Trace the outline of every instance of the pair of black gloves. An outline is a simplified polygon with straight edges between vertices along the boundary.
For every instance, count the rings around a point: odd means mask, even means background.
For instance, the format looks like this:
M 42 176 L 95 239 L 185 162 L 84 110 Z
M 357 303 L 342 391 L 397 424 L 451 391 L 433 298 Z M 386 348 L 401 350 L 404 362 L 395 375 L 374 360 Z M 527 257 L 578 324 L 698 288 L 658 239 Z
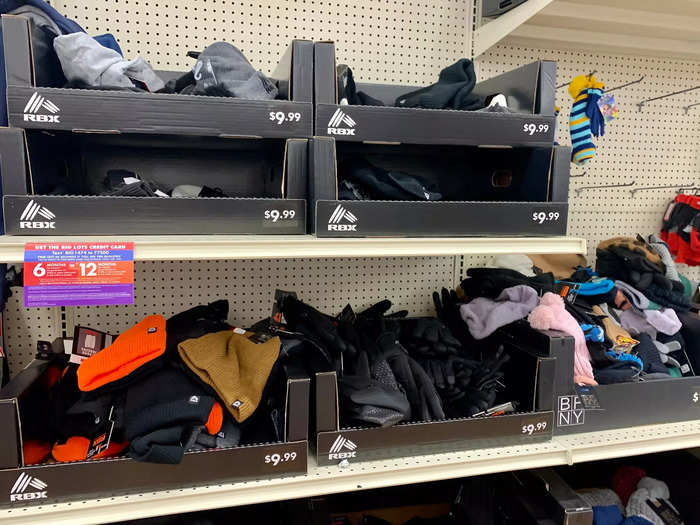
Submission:
M 391 307 L 390 301 L 383 301 L 358 314 L 354 313 L 348 305 L 337 318 L 330 317 L 289 295 L 283 301 L 281 306 L 288 328 L 303 335 L 326 352 L 330 367 L 339 373 L 340 401 L 345 423 L 390 426 L 403 421 L 419 420 L 426 421 L 445 419 L 440 398 L 430 378 L 422 368 L 399 343 L 398 332 L 402 323 L 411 321 L 403 319 L 407 312 L 400 312 L 391 316 L 384 316 Z
M 406 311 L 387 315 L 392 302 L 385 300 L 356 315 L 348 305 L 337 318 L 325 315 L 293 297 L 286 297 L 281 306 L 288 328 L 302 334 L 316 345 L 323 348 L 328 357 L 329 367 L 339 373 L 341 407 L 346 423 L 388 426 L 404 421 L 428 421 L 470 416 L 488 409 L 495 401 L 498 382 L 502 377 L 500 367 L 509 358 L 498 352 L 486 360 L 466 358 L 459 339 L 453 336 L 450 327 L 469 334 L 459 315 L 457 297 L 447 294 L 446 300 L 435 302 L 439 318 L 406 318 Z

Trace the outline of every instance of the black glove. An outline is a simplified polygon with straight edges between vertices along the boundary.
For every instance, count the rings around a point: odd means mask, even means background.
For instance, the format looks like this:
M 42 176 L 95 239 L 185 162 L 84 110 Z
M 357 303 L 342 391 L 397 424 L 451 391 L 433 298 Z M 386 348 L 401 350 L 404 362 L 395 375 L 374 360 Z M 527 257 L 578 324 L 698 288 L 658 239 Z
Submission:
M 465 346 L 474 341 L 466 324 L 460 314 L 460 307 L 462 303 L 454 290 L 448 290 L 442 287 L 441 294 L 433 291 L 433 300 L 435 307 L 437 317 L 447 326 L 456 339 L 460 341 L 461 345 Z
M 409 403 L 405 395 L 398 387 L 395 381 L 392 387 L 390 378 L 385 377 L 383 382 L 373 378 L 370 369 L 369 360 L 366 351 L 359 351 L 350 368 L 352 373 L 344 373 L 339 380 L 340 408 L 346 425 L 354 423 L 378 425 L 384 427 L 393 425 L 410 419 L 411 411 Z M 381 369 L 382 365 L 375 369 L 375 374 L 381 376 L 386 371 Z
M 288 325 L 291 330 L 302 334 L 318 345 L 326 349 L 327 353 L 333 358 L 338 358 L 340 354 L 347 352 L 354 354 L 357 350 L 352 343 L 346 342 L 339 333 L 337 323 L 333 318 L 322 313 L 292 296 L 286 296 L 280 306 Z
M 420 357 L 429 357 L 455 355 L 458 353 L 461 346 L 459 341 L 452 334 L 449 329 L 439 319 L 431 318 L 412 318 L 399 321 L 400 333 L 399 337 L 401 342 L 412 356 Z
M 425 371 L 415 360 L 410 357 L 406 351 L 395 339 L 393 333 L 387 332 L 378 337 L 377 344 L 380 357 L 387 361 L 396 379 L 405 392 L 411 407 L 413 421 L 429 421 L 443 419 L 445 417 L 440 398 L 431 379 Z
M 438 391 L 449 391 L 455 388 L 462 389 L 469 386 L 473 372 L 481 366 L 480 362 L 450 355 L 444 358 L 438 358 L 418 359 L 419 363 L 430 377 Z

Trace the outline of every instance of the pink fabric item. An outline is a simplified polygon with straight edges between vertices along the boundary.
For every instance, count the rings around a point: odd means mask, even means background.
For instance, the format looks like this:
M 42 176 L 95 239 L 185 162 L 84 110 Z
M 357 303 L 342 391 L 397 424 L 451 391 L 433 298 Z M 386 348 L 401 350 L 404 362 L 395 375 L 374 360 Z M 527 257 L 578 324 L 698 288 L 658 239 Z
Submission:
M 597 386 L 593 373 L 590 354 L 586 345 L 583 332 L 575 318 L 566 311 L 563 298 L 551 292 L 547 292 L 540 299 L 540 304 L 532 310 L 527 319 L 533 328 L 543 330 L 558 330 L 573 336 L 575 343 L 574 368 L 574 382 Z

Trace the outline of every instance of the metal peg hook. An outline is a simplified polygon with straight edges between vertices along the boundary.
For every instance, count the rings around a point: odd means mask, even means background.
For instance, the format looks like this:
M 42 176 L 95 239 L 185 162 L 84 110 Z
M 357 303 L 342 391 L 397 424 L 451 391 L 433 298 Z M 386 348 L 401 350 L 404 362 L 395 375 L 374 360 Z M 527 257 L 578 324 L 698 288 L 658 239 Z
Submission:
M 673 185 L 658 186 L 652 187 L 646 187 L 634 188 L 630 190 L 631 195 L 633 196 L 637 193 L 635 192 L 651 190 L 665 189 L 669 189 L 678 188 L 679 192 L 682 189 L 676 184 Z
M 584 177 L 587 173 L 587 171 L 584 171 L 583 173 L 576 175 L 570 175 L 570 178 L 577 178 Z
M 636 104 L 639 112 L 645 104 L 649 102 L 658 100 L 681 94 L 700 89 L 700 85 L 678 91 L 656 97 L 651 98 L 643 100 Z
M 688 111 L 693 107 L 700 105 L 700 102 L 692 104 L 685 106 L 683 108 L 685 114 L 688 114 Z
M 561 84 L 555 87 L 556 90 L 567 86 L 571 83 L 570 82 L 566 82 L 568 83 Z M 590 81 L 590 77 L 592 77 L 598 71 L 594 70 L 587 75 L 587 77 Z
M 575 188 L 576 195 L 578 195 L 585 190 L 595 189 L 614 188 L 630 187 L 635 185 L 637 181 L 631 181 L 633 182 L 622 184 L 612 185 L 590 186 Z
M 637 80 L 629 82 L 613 88 L 604 90 L 604 93 L 609 93 L 613 91 L 639 83 L 643 81 L 645 77 L 646 76 L 643 76 Z

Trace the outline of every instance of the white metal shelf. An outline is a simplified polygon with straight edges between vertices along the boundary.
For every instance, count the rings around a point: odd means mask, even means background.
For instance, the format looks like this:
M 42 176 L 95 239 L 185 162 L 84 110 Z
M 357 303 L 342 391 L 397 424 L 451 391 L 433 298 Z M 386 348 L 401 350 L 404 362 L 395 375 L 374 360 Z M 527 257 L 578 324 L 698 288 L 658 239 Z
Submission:
M 75 502 L 0 510 L 0 523 L 25 524 L 83 524 L 102 523 L 210 509 L 243 505 L 400 485 L 532 468 L 571 464 L 588 461 L 674 450 L 700 446 L 700 420 L 682 423 L 646 426 L 558 437 L 548 443 L 505 447 L 363 462 L 341 468 L 337 466 L 319 467 L 310 461 L 308 475 L 243 482 L 103 498 Z
M 461 255 L 520 253 L 552 254 L 557 253 L 586 253 L 585 239 L 568 237 L 492 237 L 434 238 L 345 238 L 323 239 L 309 235 L 289 236 L 236 236 L 218 235 L 184 236 L 171 235 L 167 236 L 98 236 L 38 238 L 15 236 L 0 236 L 0 262 L 13 263 L 22 262 L 25 243 L 32 242 L 58 243 L 75 241 L 84 242 L 114 242 L 135 241 L 135 260 L 190 260 L 351 257 Z

